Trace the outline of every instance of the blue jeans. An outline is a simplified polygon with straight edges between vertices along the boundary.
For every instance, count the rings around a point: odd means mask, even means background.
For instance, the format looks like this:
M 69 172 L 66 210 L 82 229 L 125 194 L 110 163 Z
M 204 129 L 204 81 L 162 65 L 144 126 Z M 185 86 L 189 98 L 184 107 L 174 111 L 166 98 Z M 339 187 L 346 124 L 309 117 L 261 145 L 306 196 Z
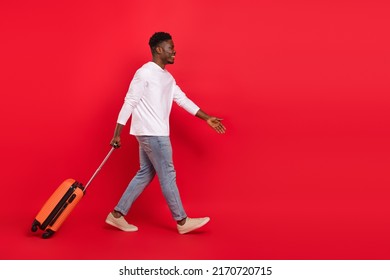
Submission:
M 174 219 L 177 221 L 181 220 L 187 217 L 183 207 L 178 189 L 176 183 L 176 172 L 174 168 L 172 156 L 172 149 L 170 139 L 168 136 L 136 136 L 139 143 L 139 148 L 140 168 L 129 184 L 115 208 L 115 210 L 125 215 L 128 213 L 130 208 L 134 202 L 152 180 L 156 173 L 165 199 L 168 205 Z

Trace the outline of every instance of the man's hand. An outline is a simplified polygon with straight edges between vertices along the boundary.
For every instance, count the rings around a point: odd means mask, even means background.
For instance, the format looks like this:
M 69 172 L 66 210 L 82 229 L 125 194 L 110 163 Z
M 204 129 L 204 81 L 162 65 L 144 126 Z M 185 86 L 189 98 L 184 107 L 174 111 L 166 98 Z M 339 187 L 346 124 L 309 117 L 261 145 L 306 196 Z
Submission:
M 119 136 L 116 136 L 115 138 L 114 136 L 110 143 L 111 146 L 115 148 L 119 148 L 121 145 L 121 141 Z
M 211 127 L 217 132 L 223 134 L 221 133 L 225 133 L 226 129 L 222 123 L 221 122 L 222 119 L 216 117 L 210 116 L 206 113 L 203 110 L 199 109 L 196 114 L 197 117 L 206 121 L 210 127 Z
M 225 133 L 226 129 L 224 125 L 221 123 L 222 119 L 215 117 L 209 117 L 207 120 L 207 122 L 211 128 L 212 127 L 217 133 Z
M 115 128 L 114 135 L 110 143 L 111 146 L 115 148 L 119 148 L 121 145 L 120 135 L 122 130 L 124 126 L 124 125 L 117 123 L 116 127 Z

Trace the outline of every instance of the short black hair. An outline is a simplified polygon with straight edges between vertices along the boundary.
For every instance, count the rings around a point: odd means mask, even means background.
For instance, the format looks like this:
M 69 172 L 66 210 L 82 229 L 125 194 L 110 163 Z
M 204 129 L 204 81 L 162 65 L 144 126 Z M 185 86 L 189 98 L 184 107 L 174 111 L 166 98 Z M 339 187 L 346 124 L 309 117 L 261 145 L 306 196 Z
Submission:
M 149 41 L 149 45 L 153 53 L 158 44 L 164 41 L 171 40 L 172 38 L 172 37 L 169 33 L 163 32 L 156 32 L 150 37 Z

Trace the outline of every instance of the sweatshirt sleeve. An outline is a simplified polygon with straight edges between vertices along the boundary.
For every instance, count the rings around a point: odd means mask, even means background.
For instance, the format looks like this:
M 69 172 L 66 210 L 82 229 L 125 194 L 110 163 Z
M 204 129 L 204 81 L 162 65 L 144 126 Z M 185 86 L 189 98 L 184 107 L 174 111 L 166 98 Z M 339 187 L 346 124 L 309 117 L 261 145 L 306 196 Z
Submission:
M 181 107 L 191 114 L 194 115 L 197 113 L 200 108 L 191 100 L 190 100 L 180 88 L 178 85 L 175 85 L 173 98 L 176 103 Z
M 120 111 L 118 116 L 117 123 L 124 125 L 126 124 L 130 117 L 134 109 L 140 101 L 145 92 L 145 89 L 147 85 L 147 81 L 143 78 L 142 71 L 138 70 L 135 74 L 131 82 L 127 93 L 125 97 L 123 105 Z

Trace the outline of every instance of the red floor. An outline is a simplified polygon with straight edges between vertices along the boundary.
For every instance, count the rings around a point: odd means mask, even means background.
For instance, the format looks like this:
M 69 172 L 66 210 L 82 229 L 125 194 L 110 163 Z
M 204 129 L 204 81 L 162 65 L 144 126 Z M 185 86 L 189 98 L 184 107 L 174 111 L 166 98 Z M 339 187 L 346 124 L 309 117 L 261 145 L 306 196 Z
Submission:
M 217 177 L 211 181 L 212 189 L 201 188 L 199 192 L 185 190 L 183 198 L 188 214 L 194 216 L 210 215 L 211 219 L 209 224 L 194 233 L 182 236 L 177 233 L 156 181 L 144 192 L 134 206 L 128 219 L 140 228 L 137 233 L 124 233 L 104 224 L 104 219 L 123 189 L 111 186 L 111 190 L 104 187 L 113 178 L 115 161 L 120 160 L 116 156 L 107 165 L 106 169 L 92 185 L 89 191 L 56 235 L 48 240 L 41 239 L 39 234 L 30 232 L 30 225 L 40 206 L 49 194 L 48 189 L 37 191 L 38 184 L 34 183 L 24 189 L 25 195 L 20 199 L 10 191 L 17 188 L 16 183 L 5 192 L 7 210 L 2 210 L 2 232 L 0 258 L 5 259 L 290 259 L 390 259 L 390 227 L 388 221 L 390 211 L 388 204 L 389 190 L 385 167 L 380 161 L 383 155 L 373 148 L 370 152 L 314 152 L 310 146 L 305 146 L 306 151 L 293 152 L 279 146 L 279 153 L 263 153 L 263 161 L 255 168 L 259 171 L 250 178 L 239 180 L 240 173 L 227 172 L 225 176 L 231 176 L 233 184 L 218 185 Z M 16 177 L 15 182 L 24 180 Z

